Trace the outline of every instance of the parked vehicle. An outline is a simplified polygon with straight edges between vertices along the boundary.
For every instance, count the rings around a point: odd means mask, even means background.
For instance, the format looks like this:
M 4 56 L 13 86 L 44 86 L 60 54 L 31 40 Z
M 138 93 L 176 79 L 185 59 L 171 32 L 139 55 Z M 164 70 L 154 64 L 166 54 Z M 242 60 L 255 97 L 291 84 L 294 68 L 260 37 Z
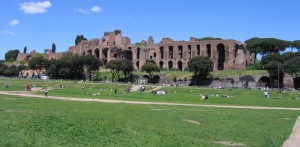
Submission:
M 43 75 L 42 76 L 41 74 L 40 79 L 44 80 L 49 79 L 49 76 Z

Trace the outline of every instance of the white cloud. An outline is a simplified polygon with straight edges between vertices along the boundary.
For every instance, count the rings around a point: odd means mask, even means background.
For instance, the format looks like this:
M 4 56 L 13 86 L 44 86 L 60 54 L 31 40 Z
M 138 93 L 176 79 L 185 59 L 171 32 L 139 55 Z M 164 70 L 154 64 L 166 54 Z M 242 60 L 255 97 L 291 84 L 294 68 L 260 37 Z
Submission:
M 20 5 L 20 10 L 24 11 L 25 14 L 31 14 L 44 13 L 48 10 L 47 9 L 51 7 L 52 5 L 50 1 L 46 1 L 42 2 L 27 2 L 18 4 Z
M 86 9 L 79 8 L 77 9 L 76 10 L 81 13 L 88 14 L 90 13 L 90 11 Z
M 102 11 L 102 9 L 98 6 L 96 5 L 92 7 L 93 8 L 87 9 L 79 8 L 75 10 L 81 13 L 87 14 L 94 13 L 98 13 Z
M 15 33 L 8 31 L 5 30 L 3 33 L 7 35 L 15 35 Z
M 11 26 L 15 26 L 19 24 L 20 21 L 15 19 L 15 20 L 10 21 L 9 23 Z
M 94 5 L 91 9 L 91 11 L 97 13 L 101 12 L 101 8 L 100 7 L 95 5 L 95 7 Z

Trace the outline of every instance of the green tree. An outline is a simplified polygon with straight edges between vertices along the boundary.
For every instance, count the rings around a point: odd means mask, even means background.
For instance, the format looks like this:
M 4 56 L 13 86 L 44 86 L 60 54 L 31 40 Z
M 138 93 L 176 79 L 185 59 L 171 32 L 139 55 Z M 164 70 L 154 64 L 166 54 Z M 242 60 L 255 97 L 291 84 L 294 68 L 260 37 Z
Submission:
M 67 64 L 69 66 L 70 76 L 71 79 L 85 79 L 84 72 L 84 56 L 75 54 L 76 55 L 73 55 Z
M 4 72 L 8 66 L 6 65 L 4 60 L 0 60 L 0 76 L 3 76 L 4 74 Z
M 46 75 L 48 75 L 51 79 L 55 79 L 59 78 L 58 73 L 59 73 L 59 69 L 62 67 L 58 64 L 58 60 L 54 59 L 47 61 L 46 64 L 45 68 L 46 70 Z
M 296 48 L 298 51 L 299 53 L 300 49 L 300 40 L 296 40 L 291 42 L 291 46 L 289 47 L 293 48 Z
M 84 64 L 86 68 L 86 70 L 88 74 L 89 79 L 90 81 L 92 80 L 92 76 L 96 74 L 96 71 L 97 73 L 101 65 L 103 65 L 103 63 L 93 55 L 89 55 L 91 54 L 84 56 Z
M 281 55 L 278 53 L 273 53 L 271 54 L 270 54 L 263 56 L 261 60 L 261 64 L 262 66 L 266 66 L 269 62 L 274 61 L 278 62 L 282 62 Z
M 224 40 L 221 38 L 208 37 L 204 37 L 202 38 L 198 38 L 197 41 L 201 41 L 214 40 Z
M 23 50 L 23 53 L 26 53 L 27 51 L 27 47 L 25 46 Z
M 79 43 L 83 40 L 88 40 L 82 35 L 77 35 L 76 39 L 75 40 L 75 45 L 79 45 L 77 44 Z
M 58 75 L 61 77 L 63 77 L 65 79 L 69 78 L 71 73 L 70 74 L 70 70 L 66 68 L 61 68 L 59 71 Z
M 273 80 L 273 87 L 278 86 L 278 84 L 281 85 L 279 84 L 283 82 L 284 72 L 283 67 L 281 63 L 282 62 L 274 61 L 270 61 L 269 63 L 265 65 L 265 69 L 268 71 L 269 75 Z M 278 72 L 279 70 L 279 74 L 278 76 Z M 278 82 L 278 78 L 279 76 L 279 80 Z
M 47 61 L 48 60 L 44 58 L 43 55 L 39 54 L 36 54 L 32 56 L 28 63 L 28 67 L 33 70 L 37 70 L 38 74 L 40 75 L 42 71 L 43 68 L 44 70 Z
M 288 60 L 283 64 L 284 70 L 285 72 L 289 74 L 293 77 L 293 79 L 295 84 L 295 78 L 300 76 L 300 56 L 296 56 L 298 57 L 294 57 L 289 60 Z
M 4 75 L 10 77 L 14 77 L 18 76 L 19 72 L 19 71 L 16 65 L 12 65 L 7 68 L 6 69 L 4 72 Z
M 46 76 L 47 74 L 50 78 L 51 79 L 55 79 L 56 77 L 57 69 L 55 65 L 53 64 L 49 65 L 51 66 L 46 70 Z
M 298 52 L 286 52 L 282 53 L 281 57 L 281 61 L 284 62 L 289 60 L 295 57 L 300 56 L 300 53 Z
M 52 52 L 55 53 L 56 51 L 56 46 L 53 42 L 52 47 Z
M 159 67 L 154 60 L 149 59 L 147 60 L 146 60 L 145 64 L 141 67 L 141 71 L 144 72 L 144 71 L 148 73 L 151 80 L 153 81 L 153 73 L 156 72 L 160 72 L 160 68 Z
M 128 81 L 128 78 L 132 73 L 134 69 L 132 61 L 125 59 L 123 59 L 124 63 L 123 61 L 124 65 L 124 67 L 122 69 L 125 79 Z
M 11 62 L 16 60 L 18 56 L 19 50 L 17 49 L 13 50 L 9 50 L 9 51 L 5 53 L 5 58 L 6 62 Z
M 118 77 L 118 81 L 120 78 L 120 70 L 121 72 L 124 65 L 124 63 L 122 59 L 118 58 L 117 59 L 111 60 L 106 64 L 106 68 L 109 69 L 112 75 L 112 82 L 113 82 L 117 74 Z
M 193 72 L 193 76 L 196 77 L 197 81 L 197 85 L 201 84 L 200 83 L 200 80 L 206 78 L 209 73 L 209 72 L 213 71 L 213 63 L 209 57 L 205 56 L 198 56 L 193 58 L 188 61 L 188 67 L 190 72 Z
M 56 67 L 58 72 L 58 77 L 65 79 L 70 79 L 71 77 L 70 73 L 71 74 L 70 70 L 71 66 L 72 62 L 71 64 L 71 59 L 74 55 L 74 53 L 70 52 L 66 52 L 68 53 L 63 54 L 61 58 L 59 58 L 57 62 L 59 63 L 55 65 L 57 66 Z
M 249 39 L 245 41 L 245 42 L 250 53 L 254 55 L 254 59 L 256 59 L 257 54 L 265 55 L 268 54 L 274 53 L 278 53 L 281 51 L 285 51 L 286 48 L 290 46 L 290 42 L 288 41 L 278 39 L 274 38 L 261 38 L 256 37 Z

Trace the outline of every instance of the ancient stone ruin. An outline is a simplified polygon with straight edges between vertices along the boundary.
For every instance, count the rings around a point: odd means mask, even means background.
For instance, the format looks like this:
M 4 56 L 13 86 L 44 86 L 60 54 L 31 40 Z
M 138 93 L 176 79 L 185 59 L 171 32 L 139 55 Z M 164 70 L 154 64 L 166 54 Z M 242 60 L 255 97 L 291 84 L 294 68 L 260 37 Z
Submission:
M 121 30 L 116 30 L 113 32 L 105 32 L 103 37 L 90 40 L 83 40 L 75 46 L 71 46 L 68 50 L 77 54 L 82 55 L 92 54 L 104 62 L 104 64 L 113 59 L 118 58 L 124 58 L 132 61 L 135 69 L 139 70 L 143 65 L 147 59 L 152 59 L 159 65 L 161 69 L 170 70 L 176 69 L 177 70 L 183 70 L 187 68 L 187 62 L 192 58 L 196 56 L 209 56 L 214 63 L 214 70 L 241 69 L 245 69 L 248 63 L 250 63 L 250 57 L 249 53 L 245 47 L 245 45 L 235 40 L 203 40 L 191 37 L 189 41 L 175 41 L 170 38 L 164 38 L 158 43 L 154 43 L 153 37 L 149 36 L 148 41 L 144 40 L 136 44 L 131 44 L 130 38 L 122 36 Z

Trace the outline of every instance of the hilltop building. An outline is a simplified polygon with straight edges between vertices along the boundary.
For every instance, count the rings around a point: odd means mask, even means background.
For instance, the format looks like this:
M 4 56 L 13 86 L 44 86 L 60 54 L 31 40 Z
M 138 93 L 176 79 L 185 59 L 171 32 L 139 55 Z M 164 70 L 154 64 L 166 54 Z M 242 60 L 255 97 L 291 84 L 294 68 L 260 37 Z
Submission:
M 177 70 L 183 70 L 187 68 L 187 62 L 192 58 L 196 56 L 209 56 L 214 63 L 214 70 L 241 69 L 246 69 L 246 67 L 250 62 L 250 55 L 245 46 L 245 45 L 238 41 L 234 40 L 203 40 L 191 37 L 189 41 L 175 41 L 170 38 L 164 38 L 158 43 L 154 43 L 153 37 L 149 36 L 148 41 L 144 40 L 136 44 L 131 44 L 130 38 L 122 36 L 121 30 L 116 30 L 113 32 L 105 32 L 103 37 L 90 40 L 83 40 L 75 46 L 71 46 L 68 50 L 77 54 L 82 55 L 90 54 L 94 55 L 105 63 L 116 58 L 124 58 L 132 61 L 135 69 L 139 70 L 143 65 L 147 59 L 153 59 L 158 64 L 161 69 L 170 70 L 176 69 Z

